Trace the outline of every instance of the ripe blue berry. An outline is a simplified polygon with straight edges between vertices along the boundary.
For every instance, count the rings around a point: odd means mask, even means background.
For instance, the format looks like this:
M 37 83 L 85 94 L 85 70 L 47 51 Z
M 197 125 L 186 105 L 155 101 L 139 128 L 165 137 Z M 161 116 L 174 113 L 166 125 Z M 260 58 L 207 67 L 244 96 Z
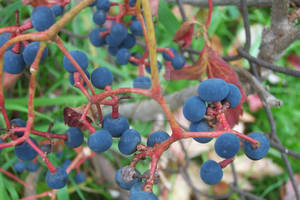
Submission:
M 114 43 L 118 45 L 120 45 L 124 40 L 127 36 L 128 34 L 127 29 L 124 25 L 120 23 L 117 23 L 113 25 L 110 30 L 110 34 L 109 34 L 111 38 L 110 39 L 115 41 Z M 114 46 L 112 45 L 108 43 L 110 46 Z
M 253 160 L 257 160 L 261 159 L 268 153 L 270 145 L 270 143 L 268 139 L 263 133 L 255 132 L 248 135 L 248 136 L 258 141 L 260 145 L 259 146 L 258 148 L 253 148 L 251 143 L 248 141 L 244 141 L 244 150 L 247 157 Z
M 212 79 L 203 80 L 205 81 L 201 82 L 198 88 L 198 94 L 200 98 L 204 101 L 211 102 L 216 102 L 221 101 L 224 99 L 225 99 L 229 92 L 229 88 L 227 83 L 223 80 L 218 78 L 210 78 Z
M 86 179 L 85 174 L 81 172 L 81 173 L 76 174 L 74 178 L 76 183 L 79 184 L 83 183 Z
M 64 11 L 64 7 L 59 5 L 60 4 L 57 4 L 52 7 L 51 8 L 52 11 L 56 17 L 61 16 L 62 15 Z
M 70 159 L 66 159 L 68 160 L 65 160 L 61 167 L 62 169 L 66 170 L 72 162 Z
M 129 6 L 131 7 L 135 6 L 136 2 L 136 0 L 129 0 Z
M 120 65 L 124 65 L 128 64 L 129 59 L 130 55 L 130 51 L 129 50 L 125 48 L 121 48 L 120 51 L 119 49 L 116 55 L 116 62 Z
M 14 150 L 16 155 L 20 160 L 27 161 L 32 160 L 37 154 L 37 152 L 33 149 L 31 145 L 30 145 L 26 142 L 22 142 L 24 143 L 15 146 Z M 34 140 L 36 139 L 30 138 L 33 143 L 37 146 L 38 146 L 37 142 Z
M 106 130 L 102 129 L 95 132 L 88 137 L 88 141 L 87 143 L 90 148 L 95 152 L 100 153 L 102 153 L 109 149 L 111 146 L 113 141 L 112 138 L 111 134 Z
M 10 39 L 10 35 L 12 34 L 8 33 L 2 33 L 4 34 L 0 34 L 0 48 Z M 12 44 L 12 46 L 7 49 L 10 50 L 13 46 Z
M 29 161 L 26 165 L 26 169 L 31 172 L 36 172 L 37 171 L 39 167 L 38 163 L 35 163 L 31 161 Z
M 152 147 L 156 144 L 159 144 L 163 142 L 168 139 L 169 139 L 170 136 L 168 135 L 169 134 L 163 131 L 157 131 L 155 132 L 154 132 L 148 137 L 147 142 L 147 146 Z
M 130 25 L 130 29 L 133 35 L 139 36 L 143 36 L 144 33 L 143 32 L 142 26 L 140 21 L 136 20 L 134 20 Z
M 110 8 L 110 1 L 108 0 L 98 0 L 96 3 L 96 7 L 99 9 L 104 10 L 106 12 L 108 12 Z
M 142 192 L 138 192 L 130 194 L 130 200 L 143 200 L 141 199 L 148 200 L 158 200 L 158 199 L 154 193 L 150 192 L 140 191 Z
M 47 30 L 49 28 L 55 23 L 56 19 L 55 20 L 55 15 L 51 9 L 45 6 L 37 6 L 33 11 L 30 18 L 33 26 L 39 32 Z
M 71 51 L 70 54 L 75 60 L 83 70 L 87 68 L 88 66 L 88 58 L 84 52 L 77 50 L 73 51 Z M 66 71 L 71 72 L 69 73 L 76 72 L 77 70 L 73 64 L 71 62 L 66 56 L 64 56 L 63 61 L 63 65 Z
M 206 119 L 202 119 L 201 121 L 197 122 L 193 122 L 190 124 L 189 131 L 194 132 L 207 132 L 215 130 L 209 126 Z M 196 141 L 200 143 L 206 143 L 210 142 L 213 138 L 209 137 L 194 137 L 196 138 L 192 138 Z
M 229 90 L 229 92 L 226 98 L 225 97 L 225 101 L 228 101 L 230 104 L 230 108 L 234 108 L 235 107 L 240 103 L 241 99 L 241 93 L 239 89 L 236 85 L 232 84 L 228 84 Z
M 37 42 L 32 42 L 27 46 L 25 48 L 23 54 L 24 60 L 26 64 L 30 66 L 34 61 L 34 59 L 35 59 L 40 46 L 40 42 L 36 41 Z M 48 49 L 46 47 L 43 52 L 42 57 L 40 61 L 40 63 L 47 57 L 48 53 Z
M 94 29 L 90 32 L 89 37 L 90 41 L 92 44 L 93 45 L 97 47 L 103 46 L 105 43 L 105 37 L 101 37 L 100 35 L 102 31 L 103 32 L 107 31 L 107 28 L 97 28 L 95 29 Z
M 173 68 L 177 70 L 182 69 L 185 64 L 186 60 L 185 60 L 184 56 L 180 55 L 181 54 L 176 54 L 172 60 L 171 60 Z
M 95 24 L 99 25 L 103 25 L 105 23 L 106 19 L 106 12 L 103 10 L 98 10 L 94 13 L 93 18 L 93 20 Z
M 14 163 L 13 167 L 15 171 L 19 172 L 23 172 L 25 170 L 26 166 L 26 164 L 22 161 L 16 161 L 18 162 Z
M 139 172 L 135 170 L 131 167 L 130 166 L 126 166 L 122 168 L 121 168 L 116 172 L 115 179 L 116 183 L 122 188 L 128 190 L 136 183 L 142 181 L 138 178 L 134 178 L 132 177 L 134 173 L 138 173 L 139 175 Z
M 162 68 L 161 64 L 158 60 L 157 63 L 158 71 L 160 72 Z M 151 74 L 151 67 L 150 66 L 146 66 L 145 68 L 148 73 Z
M 128 34 L 127 36 L 122 43 L 121 46 L 123 48 L 131 49 L 135 44 L 136 43 L 136 39 L 134 35 L 132 34 Z
M 68 175 L 65 170 L 66 169 L 60 168 L 58 168 L 56 172 L 52 173 L 49 170 L 47 173 L 46 177 L 46 181 L 47 185 L 53 189 L 60 189 L 64 187 L 67 184 L 68 180 Z
M 13 74 L 18 74 L 24 71 L 26 65 L 24 61 L 23 56 L 22 54 L 17 54 L 9 50 L 4 53 L 4 68 L 3 70 L 8 73 Z
M 119 47 L 108 46 L 108 51 L 110 55 L 115 56 L 116 56 L 119 50 Z
M 207 160 L 209 161 L 204 162 L 201 167 L 200 172 L 201 179 L 207 184 L 212 185 L 214 185 L 220 182 L 223 176 L 223 172 L 222 169 L 218 163 L 212 160 Z
M 127 129 L 122 135 L 120 139 L 118 145 L 118 149 L 119 147 L 120 152 L 126 155 L 129 155 L 135 152 L 136 150 L 137 145 L 141 143 L 141 137 L 139 132 L 133 129 Z
M 105 41 L 105 42 L 108 46 L 112 47 L 116 47 L 120 48 L 119 47 L 122 43 L 124 40 L 120 38 L 116 37 L 114 37 L 110 34 L 108 34 L 107 36 L 106 34 Z
M 75 148 L 79 146 L 83 143 L 83 138 L 84 140 L 83 134 L 79 128 L 75 127 L 73 127 L 69 128 L 66 132 L 66 133 L 68 137 L 66 141 L 65 139 L 65 143 L 68 147 L 72 148 Z
M 145 76 L 139 76 L 141 77 L 136 77 L 138 78 L 134 79 L 133 86 L 134 88 L 149 89 L 151 88 L 152 84 L 152 82 L 150 78 Z
M 0 140 L 0 144 L 3 144 L 3 142 L 1 138 Z M 2 149 L 0 149 L 0 154 L 2 151 Z
M 142 192 L 143 190 L 144 183 L 142 182 L 138 182 L 134 184 L 130 189 L 130 195 L 132 195 L 134 193 L 138 192 Z
M 202 120 L 206 112 L 206 106 L 205 102 L 201 100 L 198 96 L 191 96 L 193 97 L 189 97 L 185 102 L 183 108 L 183 113 L 186 119 L 192 122 L 196 122 Z
M 128 128 L 129 130 L 129 123 L 126 117 L 119 115 L 118 118 L 114 118 L 112 117 L 112 113 L 108 113 L 110 114 L 105 115 L 103 119 L 103 129 L 107 130 L 112 136 L 113 137 L 120 137 Z
M 74 73 L 70 73 L 69 78 L 69 82 L 72 84 L 70 85 L 74 85 L 75 81 L 74 83 Z M 89 72 L 85 69 L 84 71 L 87 77 L 90 78 Z M 86 82 L 84 82 L 84 85 L 86 85 Z M 83 79 L 81 75 L 79 76 Z M 78 73 L 77 71 L 76 73 Z
M 113 81 L 113 76 L 112 72 L 108 69 L 104 67 L 98 67 L 92 72 L 91 77 L 91 81 L 94 86 L 99 89 L 104 89 L 105 87 L 106 86 L 111 85 Z
M 214 145 L 215 151 L 220 157 L 225 158 L 232 158 L 238 153 L 240 146 L 240 141 L 238 137 L 235 134 L 231 133 L 224 133 L 216 139 L 216 141 Z
M 26 122 L 24 120 L 17 118 L 14 119 L 10 121 L 10 125 L 14 128 L 15 127 L 24 127 L 26 126 Z M 19 137 L 22 137 L 24 134 L 24 132 L 15 132 L 15 135 Z
M 163 51 L 163 56 L 165 60 L 170 61 L 172 61 L 172 57 L 171 56 L 170 57 L 168 53 L 164 52 Z M 178 54 L 176 50 L 174 48 L 170 47 L 167 48 L 170 49 L 174 55 L 174 57 Z

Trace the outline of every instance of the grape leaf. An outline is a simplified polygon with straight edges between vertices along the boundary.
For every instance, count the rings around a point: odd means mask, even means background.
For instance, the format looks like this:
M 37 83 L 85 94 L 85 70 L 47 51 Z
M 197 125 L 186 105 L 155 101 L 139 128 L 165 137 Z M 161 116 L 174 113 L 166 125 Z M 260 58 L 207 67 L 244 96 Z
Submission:
M 214 51 L 211 48 L 207 47 L 207 51 L 208 57 L 209 62 L 206 71 L 208 78 L 219 78 L 224 80 L 228 83 L 230 83 L 234 84 L 240 89 L 242 96 L 242 98 L 240 104 L 236 107 L 232 109 L 228 109 L 225 114 L 228 122 L 231 127 L 233 127 L 239 120 L 240 115 L 243 113 L 242 104 L 245 100 L 246 102 L 246 97 L 237 75 L 229 64 L 228 64 Z M 218 123 L 216 127 L 217 130 L 223 130 L 222 124 Z

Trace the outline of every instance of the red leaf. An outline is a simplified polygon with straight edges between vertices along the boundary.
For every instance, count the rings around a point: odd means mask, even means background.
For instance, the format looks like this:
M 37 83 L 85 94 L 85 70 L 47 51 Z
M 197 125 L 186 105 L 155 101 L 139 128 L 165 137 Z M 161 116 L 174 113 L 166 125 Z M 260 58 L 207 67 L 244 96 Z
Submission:
M 207 56 L 205 51 L 202 52 L 204 53 L 200 53 L 198 60 L 192 65 L 186 64 L 182 69 L 178 70 L 174 70 L 174 69 L 169 61 L 165 62 L 166 71 L 164 75 L 164 78 L 167 80 L 200 80 L 201 77 L 204 73 L 206 69 L 207 63 Z
M 185 22 L 184 22 L 174 35 L 173 40 L 174 41 L 178 44 L 179 47 L 184 48 L 189 47 L 192 41 L 192 39 L 194 31 L 194 24 L 197 22 L 194 20 L 190 20 Z
M 291 55 L 287 56 L 287 59 L 291 65 L 292 65 L 298 70 L 300 70 L 300 56 L 299 56 L 296 54 L 289 54 Z
M 64 6 L 69 3 L 70 3 L 70 0 L 22 0 L 23 5 L 30 5 L 34 7 L 41 6 L 41 5 L 51 7 L 57 4 L 62 5 L 60 6 Z
M 236 107 L 232 109 L 228 109 L 225 114 L 228 122 L 231 127 L 233 127 L 239 120 L 239 118 L 243 111 L 242 108 L 242 104 L 246 99 L 246 97 L 242 87 L 241 86 L 237 75 L 234 71 L 231 66 L 227 64 L 224 60 L 217 55 L 218 54 L 208 47 L 207 46 L 208 60 L 209 63 L 207 67 L 207 72 L 208 78 L 219 78 L 224 80 L 228 83 L 231 83 L 236 85 L 240 89 L 242 96 L 242 98 L 240 104 Z M 223 129 L 221 123 L 219 123 L 216 128 L 219 129 Z

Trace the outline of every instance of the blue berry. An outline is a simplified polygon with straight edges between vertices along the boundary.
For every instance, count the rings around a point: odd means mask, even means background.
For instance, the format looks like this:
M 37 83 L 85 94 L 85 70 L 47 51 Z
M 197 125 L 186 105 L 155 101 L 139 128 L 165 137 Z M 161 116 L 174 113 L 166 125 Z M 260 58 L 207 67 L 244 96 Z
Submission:
M 75 60 L 83 70 L 87 68 L 88 66 L 88 58 L 85 53 L 81 52 L 83 51 L 76 50 L 75 51 L 71 51 L 70 54 Z M 64 56 L 63 61 L 63 65 L 66 71 L 71 72 L 69 73 L 76 72 L 77 70 L 73 64 L 71 62 L 66 56 Z
M 110 114 L 105 115 L 103 119 L 103 129 L 107 130 L 112 136 L 113 137 L 120 137 L 128 128 L 129 130 L 129 123 L 126 117 L 119 115 L 118 118 L 114 118 L 112 117 L 112 113 L 108 113 Z
M 184 67 L 186 61 L 184 57 L 185 56 L 179 55 L 181 54 L 176 54 L 172 60 L 171 60 L 173 68 L 177 70 L 178 70 Z
M 134 35 L 130 34 L 128 34 L 126 38 L 124 40 L 121 45 L 123 49 L 124 48 L 131 49 L 135 44 L 136 43 L 136 39 Z
M 235 107 L 240 103 L 241 99 L 241 93 L 239 89 L 236 85 L 232 84 L 228 84 L 229 90 L 229 92 L 226 98 L 225 97 L 225 101 L 228 101 L 230 104 L 230 108 L 234 108 Z
M 96 28 L 91 31 L 89 35 L 89 39 L 92 44 L 93 45 L 97 47 L 99 47 L 105 45 L 106 41 L 105 43 L 105 37 L 101 37 L 100 35 L 102 31 L 103 32 L 107 31 L 107 28 Z
M 165 60 L 170 61 L 172 60 L 172 58 L 171 55 L 170 57 L 168 53 L 164 52 L 163 51 L 163 56 Z M 178 54 L 176 50 L 174 48 L 170 47 L 167 48 L 170 49 L 174 55 L 174 57 Z
M 238 137 L 235 134 L 231 133 L 224 133 L 216 139 L 216 141 L 214 145 L 215 151 L 220 157 L 225 158 L 232 158 L 238 153 L 240 146 L 240 141 Z
M 61 167 L 62 169 L 66 170 L 72 162 L 70 159 L 66 159 L 68 160 L 65 160 Z
M 29 161 L 26 165 L 26 169 L 31 172 L 36 172 L 37 171 L 39 167 L 38 163 L 35 163 L 31 161 Z
M 82 144 L 84 139 L 83 134 L 79 128 L 75 127 L 73 127 L 69 128 L 66 132 L 66 133 L 68 137 L 67 140 L 65 140 L 66 147 L 67 146 L 71 148 L 75 148 L 81 145 Z
M 134 7 L 136 3 L 136 0 L 129 0 L 129 5 L 130 7 Z
M 130 27 L 129 27 L 133 35 L 139 36 L 143 36 L 144 35 L 141 23 L 139 20 L 134 20 L 130 25 Z
M 16 161 L 18 162 L 14 163 L 13 167 L 15 171 L 19 172 L 23 172 L 25 170 L 26 166 L 26 164 L 22 161 Z
M 106 12 L 103 10 L 98 10 L 94 13 L 93 18 L 93 20 L 95 24 L 99 25 L 103 25 L 105 23 L 106 19 Z
M 40 42 L 36 41 L 37 42 L 32 42 L 27 46 L 25 48 L 23 54 L 24 60 L 26 64 L 30 66 L 34 61 L 35 59 L 40 46 Z M 48 53 L 48 49 L 46 47 L 43 52 L 42 57 L 40 61 L 40 63 L 47 57 Z
M 198 94 L 200 98 L 204 101 L 211 102 L 216 102 L 221 101 L 224 99 L 225 99 L 229 92 L 229 88 L 227 83 L 223 80 L 218 78 L 212 78 L 210 79 L 205 80 L 199 85 L 198 90 Z
M 129 155 L 135 152 L 136 150 L 137 145 L 141 143 L 141 137 L 139 132 L 133 129 L 129 129 L 125 131 L 121 137 L 118 144 L 118 149 L 119 147 L 120 152 L 126 155 Z
M 56 19 L 55 20 L 55 15 L 51 9 L 45 6 L 37 6 L 33 11 L 30 18 L 33 26 L 39 32 L 47 30 L 49 28 L 55 23 Z
M 111 146 L 113 141 L 112 138 L 111 134 L 106 130 L 102 129 L 95 132 L 88 137 L 88 141 L 87 143 L 90 148 L 95 152 L 100 153 L 102 153 L 109 149 Z
M 12 34 L 8 33 L 3 33 L 1 34 L 0 35 L 0 48 L 10 39 L 10 35 Z M 13 48 L 13 45 L 12 45 L 7 49 L 9 50 Z
M 108 51 L 110 55 L 115 56 L 116 56 L 119 50 L 119 47 L 108 46 Z
M 43 152 L 48 154 L 51 153 L 51 144 L 42 144 L 40 148 L 42 151 Z
M 189 97 L 185 102 L 183 108 L 183 114 L 187 120 L 191 121 L 192 122 L 196 122 L 202 120 L 206 112 L 206 106 L 205 102 L 201 100 L 198 96 L 191 96 L 193 97 Z
M 268 139 L 263 133 L 255 132 L 248 135 L 248 136 L 258 141 L 260 145 L 259 146 L 258 148 L 253 148 L 251 143 L 248 141 L 244 141 L 244 150 L 247 157 L 253 160 L 257 160 L 261 159 L 268 153 L 270 145 L 270 143 Z
M 20 160 L 27 161 L 31 160 L 36 157 L 37 153 L 33 148 L 31 148 L 33 147 L 26 142 L 22 142 L 24 143 L 15 146 L 14 150 L 16 155 Z M 30 138 L 33 143 L 37 146 L 39 146 L 38 145 L 34 138 Z
M 86 179 L 85 174 L 83 173 L 79 173 L 77 174 L 76 174 L 74 178 L 76 183 L 79 184 L 83 183 Z
M 110 32 L 111 39 L 115 41 L 116 44 L 120 45 L 124 40 L 127 36 L 128 34 L 127 29 L 124 25 L 120 23 L 117 23 L 115 24 L 111 27 Z
M 121 168 L 116 172 L 115 179 L 116 183 L 122 188 L 128 190 L 136 183 L 142 181 L 138 178 L 129 177 L 133 175 L 128 171 L 133 170 L 132 167 L 128 166 Z M 139 174 L 138 170 L 137 172 L 136 170 L 135 172 Z
M 194 132 L 207 132 L 215 130 L 209 126 L 206 119 L 202 119 L 201 121 L 197 122 L 193 122 L 190 124 L 189 131 Z M 206 143 L 210 142 L 213 138 L 209 137 L 194 137 L 196 138 L 192 138 L 196 141 L 200 143 Z
M 154 132 L 148 137 L 147 142 L 147 146 L 152 147 L 156 144 L 159 144 L 163 142 L 168 139 L 169 139 L 170 136 L 168 135 L 169 134 L 163 131 L 157 131 L 155 132 Z
M 139 76 L 141 77 L 136 77 L 138 78 L 134 79 L 133 86 L 134 88 L 149 89 L 151 88 L 152 84 L 152 82 L 150 78 L 145 76 Z
M 108 0 L 98 0 L 96 3 L 96 7 L 99 9 L 104 10 L 106 12 L 108 12 L 110 8 L 110 1 Z
M 68 180 L 68 175 L 64 168 L 58 168 L 56 172 L 52 173 L 49 170 L 47 173 L 46 177 L 46 181 L 47 185 L 53 189 L 60 189 L 64 187 L 67 184 Z
M 51 8 L 51 9 L 56 17 L 61 16 L 62 15 L 64 11 L 64 7 L 59 5 L 60 4 L 57 4 L 52 7 Z
M 9 50 L 4 53 L 4 68 L 3 70 L 8 73 L 13 74 L 18 74 L 24 71 L 26 65 L 24 61 L 23 56 L 22 54 L 17 54 Z
M 114 37 L 110 34 L 108 34 L 107 36 L 106 34 L 105 41 L 105 42 L 108 46 L 113 47 L 119 47 L 122 43 L 124 40 L 120 38 L 116 37 Z
M 130 189 L 130 195 L 132 195 L 134 193 L 138 192 L 142 192 L 143 191 L 144 183 L 142 182 L 138 182 L 134 184 Z
M 96 5 L 97 4 L 97 0 L 94 0 L 93 3 L 90 4 L 89 7 L 92 7 Z
M 157 63 L 158 71 L 160 72 L 162 68 L 161 64 L 158 60 Z M 150 66 L 146 66 L 145 68 L 148 73 L 151 74 L 151 67 Z
M 69 78 L 69 82 L 72 84 L 70 85 L 74 85 L 75 81 L 74 83 L 74 73 L 70 73 Z M 90 78 L 89 72 L 85 69 L 84 71 L 87 77 Z M 84 85 L 86 85 L 86 82 L 84 82 Z M 81 75 L 79 76 L 83 79 Z
M 120 65 L 124 65 L 128 64 L 129 59 L 130 55 L 130 51 L 129 50 L 125 48 L 121 48 L 120 51 L 119 49 L 116 55 L 116 62 Z
M 212 160 L 207 160 L 209 161 L 204 162 L 201 167 L 200 172 L 201 179 L 207 184 L 212 185 L 214 185 L 220 182 L 223 176 L 223 172 L 222 169 L 218 163 Z
M 113 81 L 113 76 L 112 72 L 108 69 L 104 67 L 98 67 L 92 72 L 91 77 L 91 81 L 94 86 L 99 89 L 104 89 L 105 87 L 106 86 L 111 85 Z
M 144 199 L 145 200 L 158 200 L 158 199 L 155 194 L 151 192 L 141 191 L 142 192 L 138 192 L 130 194 L 130 200 L 140 200 Z
M 26 122 L 24 120 L 17 118 L 14 119 L 10 121 L 10 125 L 13 127 L 24 127 L 26 126 Z M 24 132 L 15 132 L 15 135 L 19 137 L 22 137 L 24 134 Z

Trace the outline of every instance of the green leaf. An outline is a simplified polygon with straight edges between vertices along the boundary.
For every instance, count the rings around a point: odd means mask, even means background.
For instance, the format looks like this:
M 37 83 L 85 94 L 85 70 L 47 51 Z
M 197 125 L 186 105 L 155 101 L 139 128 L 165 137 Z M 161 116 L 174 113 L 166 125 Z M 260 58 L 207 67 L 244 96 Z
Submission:
M 166 29 L 167 30 L 170 37 L 169 37 L 172 41 L 173 36 L 179 28 L 180 26 L 180 24 L 176 18 L 173 14 L 171 10 L 168 6 L 168 4 L 164 1 L 160 1 L 159 5 L 158 14 L 159 18 L 159 22 L 163 24 Z
M 8 191 L 10 195 L 13 200 L 18 200 L 19 198 L 18 194 L 15 187 L 8 181 L 5 179 L 4 178 L 4 182 Z
M 3 200 L 1 199 L 6 200 L 10 200 L 10 199 L 6 190 L 5 181 L 2 173 L 0 173 L 0 199 Z
M 68 191 L 68 187 L 66 186 L 63 188 L 58 190 L 57 192 L 57 196 L 58 200 L 70 200 Z

